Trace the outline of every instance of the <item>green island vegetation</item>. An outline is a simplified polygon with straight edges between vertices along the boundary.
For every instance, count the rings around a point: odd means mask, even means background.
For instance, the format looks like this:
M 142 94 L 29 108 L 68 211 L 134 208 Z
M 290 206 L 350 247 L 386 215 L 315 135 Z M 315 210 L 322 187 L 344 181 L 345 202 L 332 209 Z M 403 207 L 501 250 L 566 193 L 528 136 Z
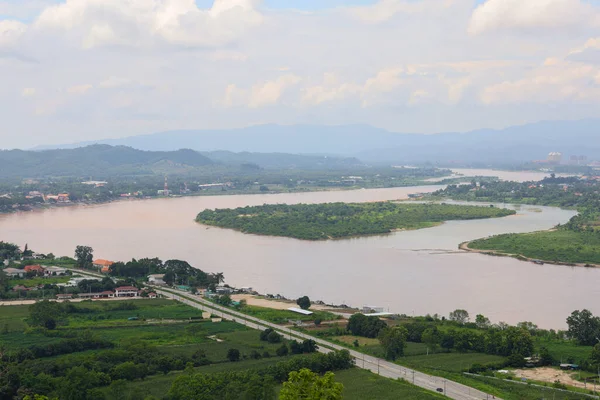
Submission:
M 363 235 L 386 234 L 398 229 L 417 229 L 430 227 L 445 221 L 500 217 L 511 215 L 516 211 L 501 208 L 439 204 L 399 203 L 390 202 L 376 202 L 372 203 L 345 203 L 249 206 L 232 209 L 205 210 L 198 214 L 196 221 L 203 224 L 233 229 L 247 233 L 289 237 L 307 240 L 324 240 L 332 238 L 344 238 Z
M 466 185 L 452 185 L 431 195 L 437 198 L 451 198 L 458 200 L 511 203 L 562 207 L 577 210 L 578 214 L 567 223 L 548 231 L 517 234 L 504 234 L 473 241 L 467 245 L 472 249 L 490 251 L 508 255 L 519 256 L 551 262 L 575 264 L 600 264 L 600 197 L 598 193 L 600 189 L 600 182 L 593 180 L 585 180 L 577 177 L 559 178 L 553 176 L 538 182 L 526 182 L 522 183 L 497 181 L 473 183 Z
M 166 151 L 142 151 L 122 146 L 94 145 L 80 148 L 40 151 L 0 151 L 0 213 L 81 203 L 93 204 L 131 198 L 136 199 L 177 196 L 298 192 L 340 189 L 397 187 L 434 184 L 426 179 L 449 175 L 449 171 L 431 167 L 411 168 L 375 167 L 367 165 L 354 158 L 276 154 L 217 152 L 200 153 L 190 150 Z M 168 180 L 168 193 L 164 193 L 165 176 Z

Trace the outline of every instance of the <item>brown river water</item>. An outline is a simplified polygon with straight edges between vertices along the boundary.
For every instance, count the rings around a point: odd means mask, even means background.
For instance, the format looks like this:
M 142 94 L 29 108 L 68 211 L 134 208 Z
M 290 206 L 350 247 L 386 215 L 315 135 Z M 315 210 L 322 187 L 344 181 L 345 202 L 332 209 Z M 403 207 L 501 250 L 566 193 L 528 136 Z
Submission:
M 206 271 L 223 272 L 227 283 L 237 286 L 250 286 L 262 293 L 279 293 L 291 299 L 306 294 L 312 299 L 338 304 L 379 306 L 394 312 L 419 315 L 438 313 L 444 315 L 457 308 L 465 308 L 473 317 L 480 312 L 495 322 L 504 321 L 509 323 L 530 320 L 545 328 L 565 328 L 565 319 L 573 310 L 585 308 L 600 314 L 600 269 L 533 264 L 503 257 L 495 257 L 457 251 L 458 244 L 464 241 L 501 233 L 543 230 L 567 221 L 575 212 L 546 207 L 520 207 L 517 215 L 499 219 L 449 222 L 433 228 L 393 233 L 389 235 L 320 242 L 301 241 L 296 239 L 250 235 L 229 230 L 198 225 L 194 220 L 197 213 L 205 208 L 227 208 L 268 203 L 289 203 L 360 202 L 404 199 L 410 193 L 437 190 L 439 186 L 308 193 L 195 197 L 119 202 L 96 206 L 78 206 L 0 216 L 0 240 L 14 242 L 41 252 L 72 256 L 76 244 L 93 246 L 95 257 L 116 260 L 157 256 L 162 259 L 178 258 Z

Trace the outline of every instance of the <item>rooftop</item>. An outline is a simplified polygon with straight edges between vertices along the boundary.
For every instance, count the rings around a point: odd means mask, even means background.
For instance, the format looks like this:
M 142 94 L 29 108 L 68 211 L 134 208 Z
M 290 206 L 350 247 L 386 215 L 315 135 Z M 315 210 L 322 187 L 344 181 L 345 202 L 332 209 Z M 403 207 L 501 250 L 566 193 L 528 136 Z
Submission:
M 299 308 L 295 307 L 291 307 L 287 310 L 294 312 L 304 315 L 312 315 L 313 313 L 313 312 Z

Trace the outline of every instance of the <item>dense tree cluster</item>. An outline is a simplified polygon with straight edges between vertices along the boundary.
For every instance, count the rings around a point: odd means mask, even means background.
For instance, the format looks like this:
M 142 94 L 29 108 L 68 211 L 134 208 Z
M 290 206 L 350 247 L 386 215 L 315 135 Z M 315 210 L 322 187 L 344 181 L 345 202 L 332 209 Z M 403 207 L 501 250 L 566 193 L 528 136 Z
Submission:
M 0 241 L 0 262 L 9 259 L 15 259 L 17 260 L 21 258 L 21 252 L 19 246 L 15 244 L 2 241 Z
M 232 372 L 213 374 L 191 373 L 180 375 L 174 382 L 169 392 L 169 397 L 173 400 L 220 400 L 226 398 L 265 399 L 275 399 L 275 385 L 287 381 L 292 372 L 307 369 L 315 373 L 321 374 L 332 371 L 348 369 L 353 366 L 353 359 L 347 351 L 324 354 L 317 353 L 303 357 L 290 359 L 261 370 L 250 370 L 239 372 Z
M 511 210 L 487 207 L 467 206 L 440 204 L 420 204 L 384 202 L 351 204 L 345 203 L 314 204 L 249 206 L 233 209 L 206 210 L 199 213 L 196 220 L 200 223 L 239 230 L 248 233 L 290 237 L 308 240 L 320 240 L 374 234 L 386 234 L 398 229 L 418 229 L 449 220 L 464 220 L 507 216 L 515 213 Z
M 582 311 L 577 310 L 572 313 L 567 319 L 568 330 L 567 333 L 569 337 L 575 340 L 582 345 L 589 345 L 591 346 L 600 343 L 600 317 L 595 316 L 587 309 L 580 310 Z
M 353 335 L 366 337 L 371 338 L 376 338 L 382 330 L 386 328 L 387 324 L 378 317 L 370 316 L 365 315 L 361 313 L 357 313 L 352 315 L 349 319 L 348 323 L 347 328 Z
M 207 273 L 199 269 L 192 267 L 188 262 L 180 260 L 168 260 L 163 263 L 159 258 L 144 258 L 139 260 L 133 259 L 128 262 L 116 262 L 110 268 L 109 274 L 114 277 L 143 278 L 151 274 L 164 274 L 164 280 L 167 284 L 174 285 L 186 285 L 194 287 L 207 287 L 211 285 L 218 285 L 224 281 L 224 275 L 221 273 Z

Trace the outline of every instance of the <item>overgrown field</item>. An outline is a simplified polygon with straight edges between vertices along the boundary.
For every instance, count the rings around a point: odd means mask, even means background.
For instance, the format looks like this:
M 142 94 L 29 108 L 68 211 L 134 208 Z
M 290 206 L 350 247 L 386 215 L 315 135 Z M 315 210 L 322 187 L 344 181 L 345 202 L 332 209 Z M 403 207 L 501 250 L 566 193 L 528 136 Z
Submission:
M 246 233 L 290 237 L 307 240 L 322 240 L 374 234 L 385 234 L 400 229 L 417 229 L 430 227 L 445 221 L 454 220 L 465 220 L 508 216 L 514 214 L 514 210 L 491 207 L 438 204 L 417 204 L 409 203 L 377 202 L 375 203 L 332 203 L 326 204 L 268 205 L 228 209 L 206 210 L 198 214 L 196 221 L 204 224 L 239 230 Z

